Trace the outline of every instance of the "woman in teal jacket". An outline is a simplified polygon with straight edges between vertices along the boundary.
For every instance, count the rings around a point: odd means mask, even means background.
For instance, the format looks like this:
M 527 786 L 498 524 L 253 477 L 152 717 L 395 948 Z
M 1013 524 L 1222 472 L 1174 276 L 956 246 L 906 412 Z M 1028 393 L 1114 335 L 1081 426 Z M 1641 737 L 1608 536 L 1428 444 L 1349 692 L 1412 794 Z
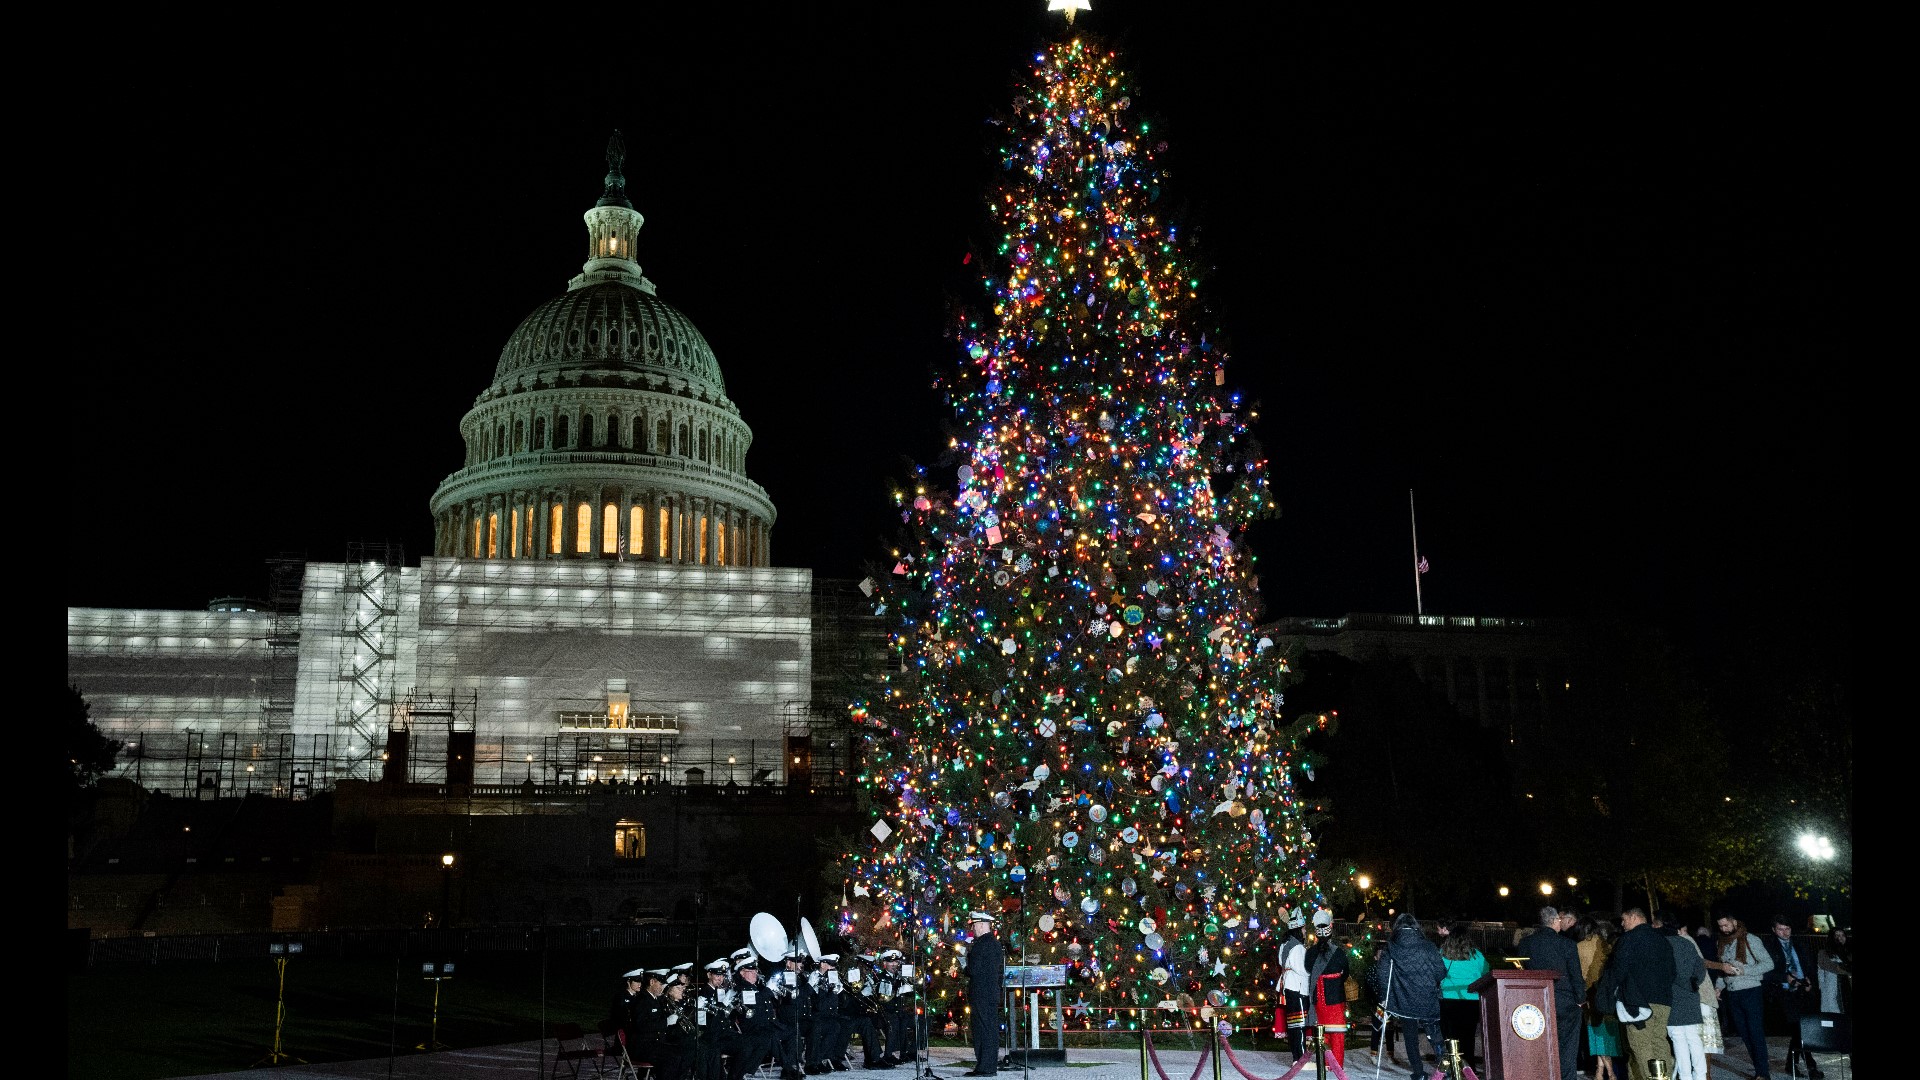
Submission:
M 1443 1039 L 1459 1041 L 1461 1053 L 1470 1061 L 1477 1061 L 1475 1042 L 1479 1021 L 1479 995 L 1469 988 L 1489 973 L 1490 963 L 1469 937 L 1465 922 L 1451 921 L 1442 924 L 1441 953 L 1445 967 L 1441 985 L 1441 1027 Z

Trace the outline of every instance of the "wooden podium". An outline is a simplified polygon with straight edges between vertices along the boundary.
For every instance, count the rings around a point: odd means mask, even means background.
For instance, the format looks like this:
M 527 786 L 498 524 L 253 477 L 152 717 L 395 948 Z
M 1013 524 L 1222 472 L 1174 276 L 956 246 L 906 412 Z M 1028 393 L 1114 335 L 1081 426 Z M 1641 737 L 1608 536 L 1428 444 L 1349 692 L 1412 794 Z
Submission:
M 1560 1066 L 1554 983 L 1564 977 L 1558 972 L 1496 968 L 1470 988 L 1481 996 L 1479 1037 L 1487 1070 L 1481 1080 L 1540 1080 L 1557 1076 Z

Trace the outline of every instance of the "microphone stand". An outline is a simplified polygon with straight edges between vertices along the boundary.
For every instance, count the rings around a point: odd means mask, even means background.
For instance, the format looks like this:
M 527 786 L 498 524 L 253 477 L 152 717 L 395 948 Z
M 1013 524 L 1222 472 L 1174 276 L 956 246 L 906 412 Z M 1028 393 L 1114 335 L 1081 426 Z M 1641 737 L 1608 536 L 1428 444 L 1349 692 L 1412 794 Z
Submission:
M 922 965 L 916 969 L 915 983 L 921 987 L 914 1031 L 915 1080 L 942 1080 L 933 1071 L 930 1052 L 930 1008 L 927 1004 L 931 982 L 928 962 L 931 945 L 931 934 L 924 934 L 915 955 Z M 928 1050 L 923 1061 L 919 1046 L 923 1042 L 927 1044 Z
M 1019 1066 L 1025 1078 L 1031 1071 L 1031 1052 L 1023 1052 L 1019 1039 L 1019 1020 L 1026 996 L 1030 991 L 1028 984 L 1031 978 L 1025 948 L 1028 941 L 1026 893 L 1026 881 L 1019 884 L 1020 900 L 1018 927 L 1018 945 L 1013 954 L 1019 964 L 1020 972 L 1012 1009 L 1008 1017 L 1009 1048 L 997 1067 L 1013 1068 L 1015 1054 L 1019 1055 Z

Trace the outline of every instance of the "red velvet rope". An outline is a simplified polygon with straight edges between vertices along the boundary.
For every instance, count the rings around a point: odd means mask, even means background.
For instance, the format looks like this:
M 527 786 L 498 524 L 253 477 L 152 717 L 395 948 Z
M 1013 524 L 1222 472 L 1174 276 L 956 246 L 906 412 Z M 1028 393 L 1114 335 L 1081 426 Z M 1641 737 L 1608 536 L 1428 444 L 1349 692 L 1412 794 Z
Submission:
M 1143 1043 L 1154 1069 L 1159 1075 L 1162 1080 L 1171 1080 L 1159 1060 L 1151 1036 L 1150 1030 L 1143 1028 L 1142 1033 Z M 1212 1051 L 1209 1049 L 1201 1052 L 1194 1071 L 1187 1080 L 1198 1080 Z

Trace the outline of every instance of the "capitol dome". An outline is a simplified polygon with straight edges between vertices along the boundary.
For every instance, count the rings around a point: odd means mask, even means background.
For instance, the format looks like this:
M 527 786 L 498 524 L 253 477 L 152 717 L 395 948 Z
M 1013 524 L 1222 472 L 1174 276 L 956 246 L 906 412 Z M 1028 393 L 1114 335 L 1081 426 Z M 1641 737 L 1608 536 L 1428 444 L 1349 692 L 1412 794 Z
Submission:
M 726 391 L 719 363 L 705 339 L 686 316 L 660 298 L 632 255 L 642 218 L 625 197 L 624 145 L 617 132 L 609 145 L 605 193 L 584 216 L 589 231 L 589 258 L 564 294 L 541 305 L 513 332 L 497 360 L 493 380 L 461 421 L 466 465 L 445 479 L 432 498 L 436 556 L 479 559 L 637 559 L 724 566 L 766 566 L 775 511 L 764 489 L 747 478 L 743 464 L 752 435 Z

